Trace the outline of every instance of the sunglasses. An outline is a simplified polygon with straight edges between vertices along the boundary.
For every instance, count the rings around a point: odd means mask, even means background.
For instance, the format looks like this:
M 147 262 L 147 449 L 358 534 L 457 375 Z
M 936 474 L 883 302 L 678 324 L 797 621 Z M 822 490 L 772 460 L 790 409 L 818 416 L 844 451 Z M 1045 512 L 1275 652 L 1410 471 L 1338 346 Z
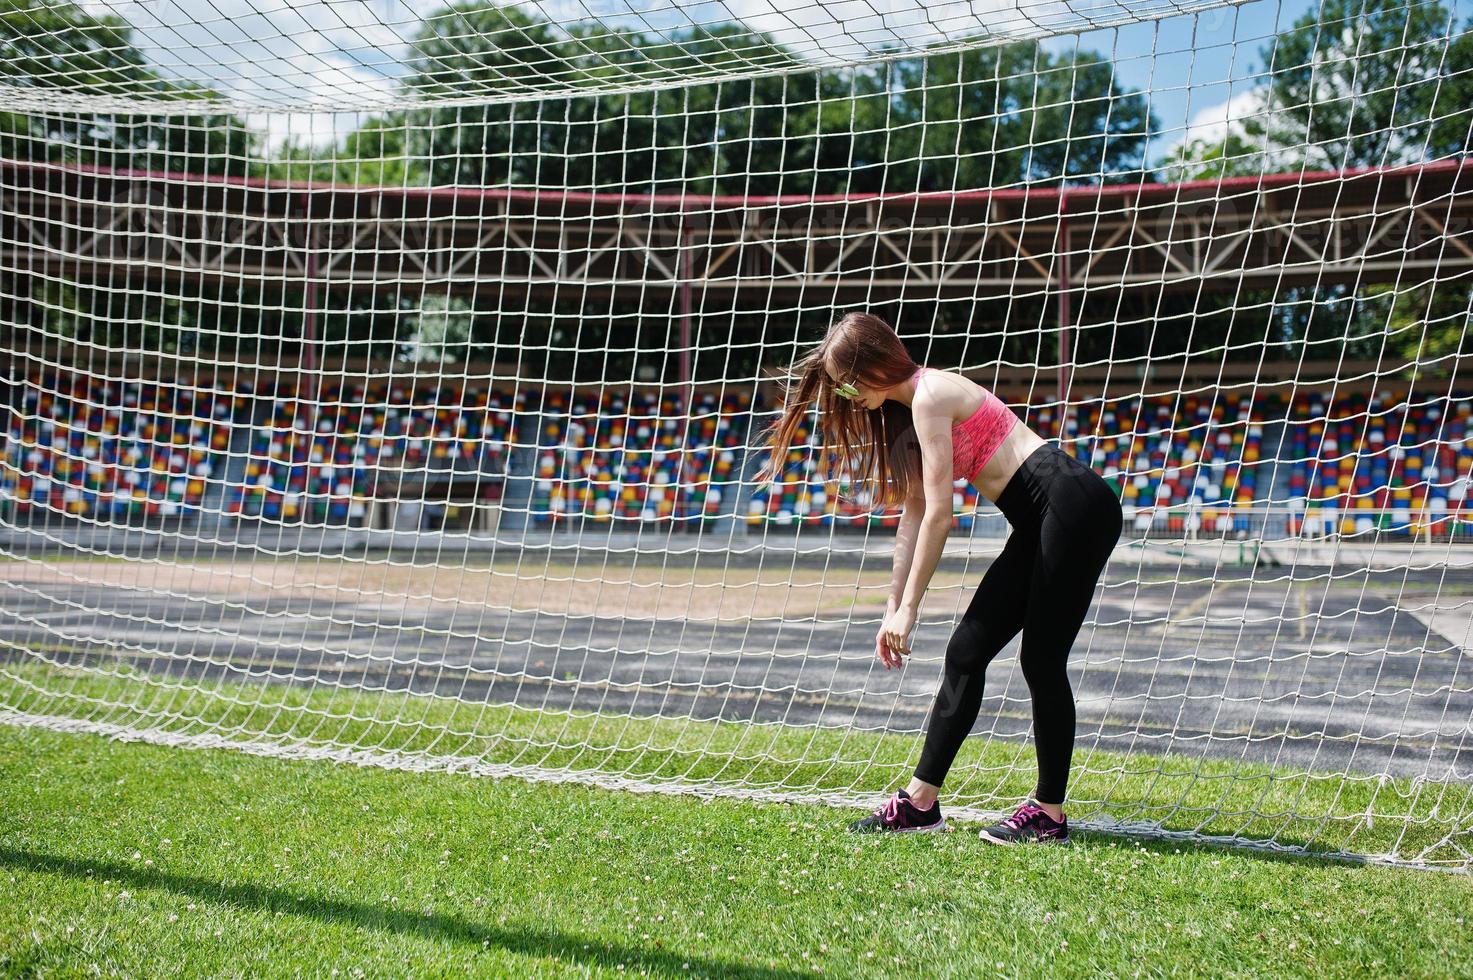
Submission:
M 859 392 L 852 384 L 845 382 L 834 387 L 834 393 L 847 399 L 852 400 L 859 397 Z

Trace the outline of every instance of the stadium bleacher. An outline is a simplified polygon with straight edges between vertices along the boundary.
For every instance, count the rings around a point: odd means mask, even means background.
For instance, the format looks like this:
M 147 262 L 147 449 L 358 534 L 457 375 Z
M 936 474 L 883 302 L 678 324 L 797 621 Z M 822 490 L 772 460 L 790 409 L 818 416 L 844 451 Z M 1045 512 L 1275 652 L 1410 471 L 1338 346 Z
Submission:
M 321 389 L 316 416 L 292 386 L 263 385 L 253 394 L 264 409 L 253 428 L 243 482 L 228 488 L 227 511 L 244 516 L 341 524 L 358 521 L 366 515 L 365 498 L 374 491 L 372 476 L 384 470 L 481 472 L 500 471 L 499 460 L 512 418 L 511 404 L 523 405 L 526 398 L 469 386 L 463 389 L 381 382 L 371 385 L 331 386 Z
M 676 394 L 625 388 L 535 390 L 408 380 L 329 385 L 318 392 L 317 409 L 289 383 L 242 384 L 229 391 L 162 382 L 115 382 L 56 372 L 29 377 L 5 433 L 3 488 L 17 515 L 61 513 L 101 520 L 199 515 L 212 480 L 226 516 L 339 525 L 361 524 L 378 478 L 391 471 L 437 475 L 489 474 L 494 487 L 506 468 L 514 418 L 541 412 L 531 463 L 533 523 L 554 526 L 573 520 L 697 522 L 733 508 L 744 441 L 772 417 L 745 392 L 701 391 L 690 419 Z M 1062 446 L 1106 477 L 1141 532 L 1249 532 L 1253 506 L 1272 502 L 1288 509 L 1291 534 L 1309 522 L 1318 532 L 1417 531 L 1466 507 L 1473 450 L 1467 437 L 1473 402 L 1468 394 L 1422 396 L 1403 389 L 1361 393 L 1301 392 L 1288 399 L 1230 392 L 1083 400 L 1070 407 Z M 793 448 L 781 481 L 753 489 L 739 518 L 751 523 L 894 526 L 898 509 L 879 510 L 813 478 L 816 461 L 806 448 Z M 955 488 L 956 526 L 967 531 L 988 505 L 964 479 Z M 1046 437 L 1057 438 L 1059 415 L 1046 405 L 1030 411 L 1028 421 Z M 798 433 L 803 444 L 812 437 L 812 412 Z
M 23 513 L 33 509 L 101 518 L 135 516 L 187 517 L 197 513 L 221 453 L 226 449 L 238 402 L 231 393 L 156 384 L 128 384 L 92 379 L 77 373 L 32 378 L 19 395 L 17 412 L 11 412 L 6 434 L 2 488 Z

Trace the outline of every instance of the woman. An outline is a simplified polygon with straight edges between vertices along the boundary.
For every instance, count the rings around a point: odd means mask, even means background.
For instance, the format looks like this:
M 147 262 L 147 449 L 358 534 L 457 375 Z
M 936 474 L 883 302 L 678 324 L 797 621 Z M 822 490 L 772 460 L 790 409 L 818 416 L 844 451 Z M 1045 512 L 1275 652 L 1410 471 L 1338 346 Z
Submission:
M 871 314 L 855 313 L 840 318 L 817 347 L 794 365 L 795 384 L 787 386 L 782 414 L 769 430 L 772 457 L 757 478 L 759 484 L 777 477 L 808 406 L 818 399 L 824 470 L 842 469 L 873 489 L 876 503 L 902 503 L 886 617 L 876 636 L 876 656 L 889 669 L 910 655 L 909 637 L 953 519 L 953 481 L 965 477 L 998 506 L 1013 529 L 1001 553 L 990 565 L 947 645 L 941 686 L 928 718 L 921 757 L 908 786 L 850 828 L 857 831 L 925 832 L 944 828 L 938 797 L 943 781 L 981 706 L 985 667 L 1021 629 L 1020 664 L 1031 695 L 1039 778 L 1033 795 L 1002 823 L 982 829 L 982 838 L 1000 844 L 1068 841 L 1067 818 L 1062 808 L 1074 742 L 1075 706 L 1066 671 L 1067 657 L 1089 607 L 1095 587 L 1122 529 L 1120 500 L 1099 475 L 1029 429 L 987 389 L 962 376 L 917 366 L 889 324 Z

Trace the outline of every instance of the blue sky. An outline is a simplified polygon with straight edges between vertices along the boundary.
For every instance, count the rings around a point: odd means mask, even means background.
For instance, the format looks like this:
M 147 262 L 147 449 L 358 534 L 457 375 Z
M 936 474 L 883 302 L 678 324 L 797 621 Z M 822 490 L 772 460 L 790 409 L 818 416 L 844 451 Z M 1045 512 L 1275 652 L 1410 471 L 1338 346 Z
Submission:
M 115 12 L 134 24 L 148 55 L 170 72 L 203 81 L 255 108 L 247 115 L 278 139 L 288 133 L 320 143 L 354 125 L 354 114 L 329 109 L 350 107 L 377 108 L 392 101 L 403 40 L 419 26 L 417 7 L 404 0 L 209 0 L 83 0 L 91 9 Z M 632 5 L 648 11 L 641 19 L 657 28 L 694 22 L 715 23 L 737 14 L 808 56 L 841 58 L 857 45 L 898 37 L 917 44 L 987 30 L 1000 34 L 1029 29 L 1032 24 L 1082 26 L 1086 17 L 1122 19 L 1132 11 L 1157 10 L 1160 0 L 852 0 L 727 0 L 693 3 L 688 0 L 543 0 L 537 5 L 554 20 L 594 12 L 626 23 Z M 1269 38 L 1318 6 L 1314 0 L 1256 0 L 1234 6 L 1213 6 L 1196 13 L 1130 23 L 1118 28 L 1055 35 L 1044 42 L 1057 52 L 1079 46 L 1112 56 L 1125 87 L 1146 92 L 1166 133 L 1152 155 L 1154 164 L 1188 132 L 1209 136 L 1233 106 L 1242 106 L 1262 67 L 1260 52 Z
M 1118 29 L 1089 32 L 1048 41 L 1046 46 L 1062 52 L 1076 45 L 1113 56 L 1121 86 L 1148 93 L 1152 108 L 1166 132 L 1153 162 L 1159 162 L 1160 152 L 1181 139 L 1186 127 L 1196 124 L 1198 133 L 1207 131 L 1206 121 L 1224 114 L 1225 108 L 1236 99 L 1240 102 L 1258 82 L 1265 67 L 1259 53 L 1271 37 L 1319 8 L 1314 0 L 1258 0 L 1236 6 L 1222 7 L 1197 14 L 1131 24 Z

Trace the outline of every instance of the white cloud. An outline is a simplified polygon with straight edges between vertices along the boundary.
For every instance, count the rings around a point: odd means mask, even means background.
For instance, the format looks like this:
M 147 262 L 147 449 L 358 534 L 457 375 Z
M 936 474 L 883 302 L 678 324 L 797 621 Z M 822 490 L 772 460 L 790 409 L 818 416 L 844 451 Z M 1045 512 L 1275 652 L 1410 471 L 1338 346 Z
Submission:
M 1068 11 L 1064 3 L 1053 0 L 1025 4 L 1012 0 L 939 0 L 930 3 L 911 0 L 833 0 L 821 4 L 808 0 L 739 0 L 722 5 L 755 31 L 766 33 L 798 54 L 818 62 L 841 62 L 863 58 L 886 48 L 912 48 L 981 35 L 1008 36 L 1025 29 L 1024 7 L 1031 16 Z
M 1259 86 L 1236 94 L 1224 102 L 1204 109 L 1194 114 L 1188 122 L 1184 137 L 1184 142 L 1200 141 L 1209 144 L 1220 144 L 1230 132 L 1242 135 L 1241 120 L 1263 113 L 1265 105 L 1265 90 Z
M 422 9 L 411 0 L 175 0 L 83 0 L 89 10 L 118 14 L 137 28 L 140 43 L 161 68 L 229 95 L 236 106 L 255 111 L 322 112 L 337 109 L 380 109 L 391 103 L 409 39 L 421 26 L 421 12 L 437 9 L 442 0 L 428 0 Z M 883 50 L 906 49 L 979 37 L 1015 39 L 1124 23 L 1168 10 L 1179 12 L 1210 6 L 1222 0 L 536 0 L 537 12 L 562 26 L 597 24 L 658 35 L 689 27 L 745 23 L 752 31 L 768 34 L 802 58 L 828 64 L 859 61 Z M 526 88 L 507 85 L 501 90 L 465 94 L 468 100 L 525 97 Z
M 276 146 L 289 137 L 323 145 L 359 126 L 367 115 L 398 104 L 409 39 L 422 28 L 421 15 L 441 7 L 439 0 L 345 0 L 83 0 L 90 11 L 115 13 L 135 26 L 135 39 L 163 72 L 211 87 Z M 602 22 L 612 29 L 657 34 L 742 20 L 753 31 L 767 33 L 799 56 L 821 63 L 849 63 L 889 47 L 908 49 L 980 36 L 1004 38 L 1078 29 L 1152 14 L 1165 0 L 539 0 L 537 10 L 557 24 Z M 1240 92 L 1172 126 L 1167 139 L 1219 141 L 1232 123 L 1262 108 L 1256 91 Z M 1106 39 L 1144 84 L 1161 84 L 1155 69 L 1173 64 L 1160 50 L 1161 26 L 1138 23 L 1140 43 L 1112 35 Z M 1193 97 L 1166 84 L 1155 95 L 1161 104 L 1182 113 Z M 465 102 L 527 95 L 525 88 L 465 93 Z M 1220 0 L 1171 0 L 1176 11 L 1208 6 Z M 1191 72 L 1207 70 L 1196 63 L 1212 56 L 1216 50 L 1192 51 Z M 1229 90 L 1247 83 L 1224 78 Z M 1074 47 L 1067 34 L 1055 39 Z M 1223 83 L 1214 81 L 1195 98 Z M 1126 52 L 1141 51 L 1132 63 Z
M 290 136 L 322 144 L 359 125 L 359 110 L 381 109 L 393 102 L 406 38 L 418 25 L 418 16 L 400 0 L 213 0 L 207 7 L 187 0 L 91 0 L 86 5 L 91 12 L 116 14 L 135 27 L 134 41 L 163 74 L 207 86 L 248 111 L 247 121 L 266 132 L 269 141 L 276 145 Z
M 1229 134 L 1243 135 L 1242 120 L 1263 114 L 1265 107 L 1265 87 L 1255 86 L 1233 95 L 1222 101 L 1199 110 L 1168 134 L 1176 137 L 1168 142 L 1162 140 L 1153 147 L 1152 156 L 1165 165 L 1176 159 L 1181 151 L 1194 145 L 1204 148 L 1220 147 Z

